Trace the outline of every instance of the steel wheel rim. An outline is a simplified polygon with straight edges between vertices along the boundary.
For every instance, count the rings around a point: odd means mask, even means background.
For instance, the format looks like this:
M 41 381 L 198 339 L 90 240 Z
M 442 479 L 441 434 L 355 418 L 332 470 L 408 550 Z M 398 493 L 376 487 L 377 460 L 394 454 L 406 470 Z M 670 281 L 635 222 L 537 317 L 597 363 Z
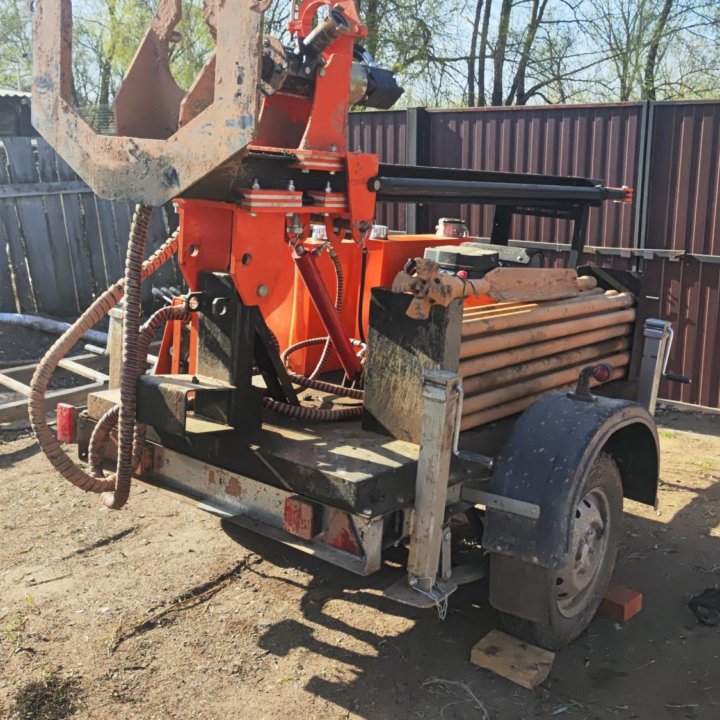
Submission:
M 578 614 L 584 609 L 588 597 L 591 597 L 607 555 L 610 535 L 610 504 L 606 492 L 601 488 L 597 487 L 590 490 L 580 501 L 573 512 L 570 549 L 556 578 L 555 592 L 558 610 L 564 616 L 570 618 Z

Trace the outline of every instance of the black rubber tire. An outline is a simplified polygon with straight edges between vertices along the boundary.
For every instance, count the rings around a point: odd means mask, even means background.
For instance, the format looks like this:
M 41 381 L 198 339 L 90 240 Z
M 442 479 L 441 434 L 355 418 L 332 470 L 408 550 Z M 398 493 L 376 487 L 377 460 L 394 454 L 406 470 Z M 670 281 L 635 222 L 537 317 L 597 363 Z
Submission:
M 615 462 L 609 454 L 600 452 L 587 475 L 579 497 L 584 498 L 593 488 L 600 487 L 608 499 L 610 523 L 609 539 L 603 563 L 598 569 L 580 610 L 570 618 L 560 612 L 555 597 L 558 571 L 549 569 L 535 575 L 535 581 L 531 584 L 525 583 L 522 587 L 522 593 L 536 597 L 543 608 L 543 620 L 533 621 L 500 612 L 501 623 L 508 632 L 535 645 L 552 650 L 558 650 L 576 639 L 588 626 L 596 613 L 612 577 L 622 534 L 623 497 L 621 475 Z

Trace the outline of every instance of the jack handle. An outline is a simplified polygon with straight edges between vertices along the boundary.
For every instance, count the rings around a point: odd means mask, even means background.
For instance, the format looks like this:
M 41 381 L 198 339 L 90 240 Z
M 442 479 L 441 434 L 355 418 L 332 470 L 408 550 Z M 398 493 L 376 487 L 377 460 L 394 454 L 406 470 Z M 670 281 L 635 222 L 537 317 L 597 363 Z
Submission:
M 668 363 L 671 349 L 674 338 L 674 330 L 669 325 L 668 329 L 669 337 L 666 347 L 662 370 L 662 378 L 671 382 L 675 382 L 683 384 L 691 384 L 692 380 L 689 376 L 684 375 L 671 372 L 667 370 Z

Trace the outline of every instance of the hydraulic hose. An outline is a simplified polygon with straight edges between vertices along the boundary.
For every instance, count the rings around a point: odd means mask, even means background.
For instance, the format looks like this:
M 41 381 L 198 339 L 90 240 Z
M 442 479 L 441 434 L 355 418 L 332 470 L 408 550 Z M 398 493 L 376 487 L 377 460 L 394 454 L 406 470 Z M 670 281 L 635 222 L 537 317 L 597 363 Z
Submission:
M 328 409 L 322 408 L 318 408 L 302 405 L 294 405 L 278 401 L 266 396 L 263 399 L 264 407 L 283 416 L 313 422 L 320 422 L 341 421 L 359 419 L 362 413 L 362 405 L 349 407 Z
M 153 210 L 151 206 L 138 205 L 133 218 L 127 250 L 125 270 L 125 303 L 123 315 L 123 369 L 120 386 L 120 400 L 118 420 L 118 443 L 115 485 L 114 490 L 104 498 L 106 506 L 112 509 L 119 509 L 126 503 L 129 496 L 131 479 L 134 469 L 132 461 L 134 440 L 136 425 L 136 393 L 137 379 L 141 370 L 139 366 L 141 309 L 142 264 L 144 256 L 149 226 Z
M 116 488 L 116 476 L 96 478 L 82 470 L 63 449 L 46 421 L 45 395 L 51 378 L 60 361 L 88 330 L 98 322 L 124 297 L 126 282 L 125 278 L 118 281 L 100 295 L 82 315 L 56 341 L 40 362 L 30 383 L 31 390 L 28 400 L 28 409 L 31 425 L 41 448 L 53 467 L 70 482 L 83 490 L 93 492 L 113 492 Z M 142 266 L 141 278 L 151 275 L 177 251 L 177 232 L 163 244 Z M 131 238 L 138 233 L 147 233 L 147 225 L 145 215 L 149 213 L 146 207 L 141 215 L 144 221 L 136 222 L 141 208 L 138 208 L 132 225 Z M 137 256 L 137 241 L 128 244 L 133 246 L 133 266 Z M 143 238 L 140 244 L 144 247 L 145 242 Z
M 344 275 L 341 262 L 332 244 L 328 243 L 326 246 L 335 271 L 336 283 L 335 308 L 338 314 L 342 310 L 344 294 Z M 327 335 L 321 355 L 315 368 L 308 377 L 311 381 L 319 375 L 328 359 L 332 346 L 332 339 Z
M 94 477 L 102 477 L 105 445 L 111 433 L 117 425 L 119 413 L 119 405 L 115 405 L 107 411 L 96 424 L 91 435 L 89 446 L 89 463 Z M 139 375 L 143 374 L 142 370 L 146 363 L 150 345 L 157 329 L 168 321 L 178 321 L 187 322 L 191 316 L 183 306 L 168 306 L 160 309 L 151 316 L 142 327 L 140 331 L 140 342 L 138 359 L 141 369 Z M 136 468 L 140 461 L 144 443 L 145 425 L 136 423 L 132 468 Z
M 332 348 L 332 339 L 328 336 L 308 339 L 295 343 L 284 350 L 280 358 L 287 369 L 287 361 L 291 354 L 301 349 L 321 344 L 324 346 L 317 364 L 312 372 L 306 376 L 287 370 L 289 379 L 302 387 L 351 398 L 362 399 L 364 394 L 360 391 L 315 379 L 326 363 Z M 284 403 L 265 396 L 263 400 L 265 408 L 284 416 L 311 422 L 317 422 L 350 420 L 359 418 L 362 412 L 362 406 L 327 409 Z M 336 279 L 335 310 L 339 313 L 342 308 L 344 293 L 344 276 L 341 263 L 333 246 L 329 242 L 326 246 L 335 271 Z

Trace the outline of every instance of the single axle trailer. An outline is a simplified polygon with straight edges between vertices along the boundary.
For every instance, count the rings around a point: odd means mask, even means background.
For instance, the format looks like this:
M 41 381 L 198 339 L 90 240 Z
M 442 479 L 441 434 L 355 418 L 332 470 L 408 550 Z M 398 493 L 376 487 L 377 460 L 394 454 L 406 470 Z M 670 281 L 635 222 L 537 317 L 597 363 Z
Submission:
M 381 164 L 377 156 L 347 150 L 347 111 L 354 104 L 388 109 L 402 93 L 390 72 L 376 66 L 361 44 L 367 32 L 351 0 L 293 2 L 289 45 L 262 34 L 263 3 L 255 0 L 206 1 L 204 14 L 218 46 L 188 91 L 178 87 L 168 69 L 169 46 L 180 15 L 180 0 L 162 0 L 115 100 L 116 136 L 99 135 L 75 112 L 71 95 L 71 3 L 67 0 L 35 0 L 33 114 L 35 126 L 100 196 L 138 202 L 129 242 L 125 277 L 107 289 L 50 350 L 32 379 L 28 410 L 39 444 L 58 473 L 83 490 L 100 493 L 108 507 L 118 510 L 129 500 L 132 477 L 183 497 L 244 527 L 363 576 L 379 570 L 390 547 L 407 547 L 407 571 L 386 593 L 408 606 L 444 608 L 457 586 L 488 576 L 491 602 L 514 633 L 551 649 L 572 641 L 592 620 L 612 574 L 621 533 L 623 497 L 651 505 L 656 502 L 659 458 L 653 411 L 673 335 L 668 323 L 646 316 L 640 275 L 580 264 L 589 213 L 606 202 L 630 203 L 633 191 L 591 179 Z M 75 408 L 60 407 L 57 437 L 47 424 L 45 395 L 52 373 L 82 334 L 109 313 L 110 381 Z M 488 204 L 496 209 L 490 238 L 475 237 L 461 220 L 442 218 L 435 234 L 398 234 L 375 224 L 377 202 L 448 202 Z M 511 218 L 519 213 L 573 222 L 572 250 L 567 268 L 544 267 L 543 255 L 509 245 Z M 139 283 L 175 254 L 188 288 L 142 323 Z M 180 219 L 178 232 L 145 261 L 145 238 L 153 206 L 174 200 Z M 160 333 L 157 361 L 146 373 L 149 344 Z M 460 536 L 476 551 L 458 554 Z M 81 465 L 66 449 L 76 442 Z

